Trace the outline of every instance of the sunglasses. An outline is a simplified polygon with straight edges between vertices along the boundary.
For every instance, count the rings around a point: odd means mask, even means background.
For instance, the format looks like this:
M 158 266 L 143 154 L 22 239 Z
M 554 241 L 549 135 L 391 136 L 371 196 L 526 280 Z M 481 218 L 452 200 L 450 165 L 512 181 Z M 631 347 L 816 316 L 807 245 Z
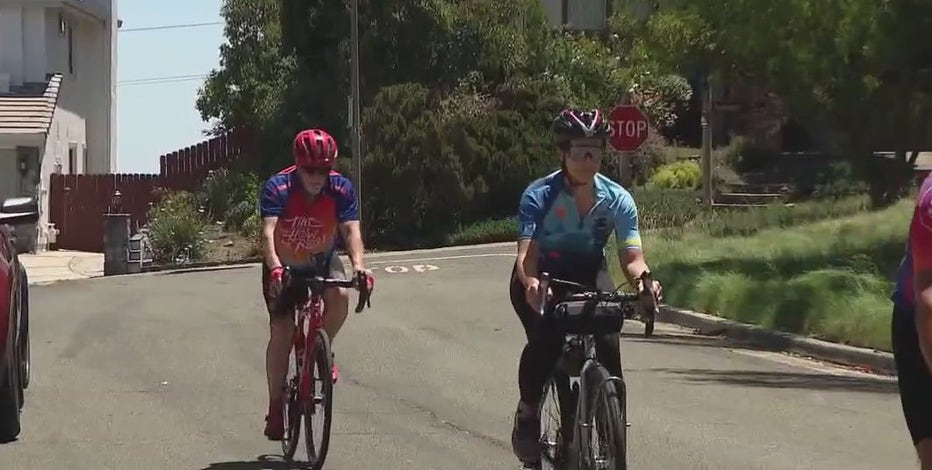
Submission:
M 570 146 L 568 150 L 568 159 L 575 162 L 582 162 L 586 160 L 600 161 L 602 159 L 604 151 L 601 146 Z
M 317 175 L 324 176 L 329 175 L 331 169 L 326 167 L 300 167 L 299 170 L 303 173 L 311 175 Z

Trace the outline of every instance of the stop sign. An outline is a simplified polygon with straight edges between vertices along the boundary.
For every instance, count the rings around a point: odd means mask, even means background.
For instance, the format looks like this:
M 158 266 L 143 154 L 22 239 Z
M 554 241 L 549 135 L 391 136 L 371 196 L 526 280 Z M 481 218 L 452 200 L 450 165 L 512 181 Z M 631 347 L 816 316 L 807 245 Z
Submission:
M 648 119 L 638 106 L 634 105 L 618 105 L 611 110 L 608 117 L 610 132 L 610 142 L 613 148 L 618 151 L 629 152 L 637 150 L 647 138 L 648 134 Z

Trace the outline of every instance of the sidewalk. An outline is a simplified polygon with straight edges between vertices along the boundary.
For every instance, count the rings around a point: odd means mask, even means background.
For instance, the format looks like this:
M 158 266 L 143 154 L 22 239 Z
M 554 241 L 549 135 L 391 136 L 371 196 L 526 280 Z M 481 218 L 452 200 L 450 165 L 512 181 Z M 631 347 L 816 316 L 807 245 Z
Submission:
M 34 254 L 20 254 L 19 257 L 27 272 L 30 285 L 37 285 L 48 284 L 63 280 L 83 279 L 103 276 L 103 267 L 104 257 L 102 253 L 94 253 L 64 250 L 42 252 Z

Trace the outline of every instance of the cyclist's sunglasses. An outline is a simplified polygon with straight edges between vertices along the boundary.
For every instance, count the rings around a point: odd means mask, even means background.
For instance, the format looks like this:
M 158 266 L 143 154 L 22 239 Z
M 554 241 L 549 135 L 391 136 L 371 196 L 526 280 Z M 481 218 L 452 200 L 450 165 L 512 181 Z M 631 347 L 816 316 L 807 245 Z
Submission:
M 603 146 L 583 145 L 578 146 L 568 146 L 568 159 L 577 162 L 582 162 L 590 159 L 596 161 L 601 161 L 604 151 Z
M 303 166 L 299 167 L 299 171 L 311 175 L 317 175 L 326 176 L 331 172 L 331 168 L 327 167 L 319 167 Z

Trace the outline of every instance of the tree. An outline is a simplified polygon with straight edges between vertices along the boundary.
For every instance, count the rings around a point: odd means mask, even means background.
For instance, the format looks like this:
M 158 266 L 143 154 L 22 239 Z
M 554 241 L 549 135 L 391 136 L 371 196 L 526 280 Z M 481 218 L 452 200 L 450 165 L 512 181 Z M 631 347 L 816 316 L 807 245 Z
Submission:
M 224 34 L 227 40 L 220 48 L 220 68 L 212 70 L 199 91 L 195 105 L 204 121 L 216 120 L 210 133 L 218 135 L 240 126 L 260 127 L 272 119 L 282 102 L 294 70 L 294 64 L 290 57 L 281 54 L 281 30 L 279 26 L 279 0 L 225 0 L 221 9 L 221 15 L 225 22 Z
M 908 156 L 929 140 L 930 135 L 927 117 L 931 111 L 927 90 L 922 89 L 924 69 L 932 68 L 932 54 L 922 41 L 915 40 L 931 27 L 932 4 L 916 0 L 897 2 L 880 2 L 872 0 L 672 0 L 665 4 L 670 10 L 648 20 L 648 31 L 669 33 L 671 24 L 687 25 L 688 34 L 674 35 L 668 42 L 656 35 L 648 42 L 656 53 L 682 58 L 684 52 L 697 58 L 689 66 L 704 68 L 723 78 L 751 81 L 777 92 L 789 111 L 811 129 L 829 129 L 831 138 L 825 149 L 844 153 L 869 181 L 873 204 L 879 208 L 895 201 L 908 181 L 910 162 Z M 874 152 L 894 149 L 895 159 L 877 159 Z

